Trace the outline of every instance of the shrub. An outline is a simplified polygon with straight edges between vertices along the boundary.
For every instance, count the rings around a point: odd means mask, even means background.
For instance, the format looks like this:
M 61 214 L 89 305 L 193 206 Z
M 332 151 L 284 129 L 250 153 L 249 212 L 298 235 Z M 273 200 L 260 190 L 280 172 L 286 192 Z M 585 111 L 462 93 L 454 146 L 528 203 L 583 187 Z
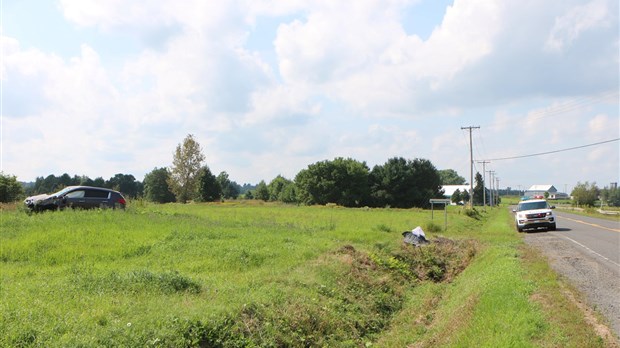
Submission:
M 437 233 L 442 231 L 443 229 L 440 225 L 436 224 L 433 222 L 429 222 L 425 225 L 425 229 L 423 229 L 427 232 Z
M 481 217 L 480 213 L 474 208 L 472 209 L 465 209 L 464 211 L 465 215 L 469 217 L 474 219 L 479 220 Z

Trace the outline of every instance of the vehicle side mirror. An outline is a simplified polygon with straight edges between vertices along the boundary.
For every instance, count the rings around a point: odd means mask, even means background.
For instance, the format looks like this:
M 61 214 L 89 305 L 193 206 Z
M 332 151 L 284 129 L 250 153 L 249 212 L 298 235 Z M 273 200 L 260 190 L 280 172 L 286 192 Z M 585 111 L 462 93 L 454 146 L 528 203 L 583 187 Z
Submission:
M 512 209 L 512 212 L 515 213 L 516 213 L 516 209 Z
M 550 209 L 555 209 L 556 207 L 552 205 L 551 207 L 550 205 Z

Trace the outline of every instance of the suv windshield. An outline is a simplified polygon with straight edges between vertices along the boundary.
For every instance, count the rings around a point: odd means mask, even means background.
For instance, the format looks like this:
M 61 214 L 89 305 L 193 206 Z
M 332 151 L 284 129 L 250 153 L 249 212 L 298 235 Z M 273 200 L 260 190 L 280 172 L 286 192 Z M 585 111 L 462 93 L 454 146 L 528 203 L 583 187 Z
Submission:
M 518 211 L 532 210 L 541 209 L 547 209 L 548 207 L 547 202 L 545 201 L 538 201 L 536 202 L 528 202 L 520 203 L 518 209 Z

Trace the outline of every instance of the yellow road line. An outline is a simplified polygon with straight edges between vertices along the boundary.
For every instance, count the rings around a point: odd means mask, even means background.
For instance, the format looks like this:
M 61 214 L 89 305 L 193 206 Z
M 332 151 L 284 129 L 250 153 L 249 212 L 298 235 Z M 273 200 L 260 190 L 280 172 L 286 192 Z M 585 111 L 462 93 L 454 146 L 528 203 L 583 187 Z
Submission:
M 571 221 L 584 224 L 603 229 L 611 231 L 620 233 L 620 229 L 615 229 L 606 227 L 596 224 L 590 223 L 580 220 L 570 218 L 562 216 L 557 216 L 563 219 L 571 220 Z

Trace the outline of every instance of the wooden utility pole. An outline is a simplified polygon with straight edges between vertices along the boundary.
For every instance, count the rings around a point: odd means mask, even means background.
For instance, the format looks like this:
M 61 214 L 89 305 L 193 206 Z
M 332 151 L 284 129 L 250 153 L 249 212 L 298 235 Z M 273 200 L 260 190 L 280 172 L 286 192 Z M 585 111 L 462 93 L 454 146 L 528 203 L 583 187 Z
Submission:
M 470 126 L 468 127 L 461 127 L 462 130 L 467 129 L 469 130 L 470 150 L 470 203 L 470 208 L 474 209 L 473 208 L 473 165 L 474 163 L 473 158 L 472 137 L 472 133 L 473 129 L 478 129 L 481 127 L 477 126 Z
M 499 206 L 500 200 L 499 196 L 500 178 L 498 177 L 496 177 L 496 182 L 497 180 L 496 187 L 496 200 L 497 206 Z
M 485 164 L 490 163 L 492 163 L 489 161 L 478 161 L 478 163 L 482 163 L 483 167 L 483 209 L 486 209 L 486 175 Z
M 490 205 L 493 207 L 495 204 L 494 193 L 493 189 L 494 185 L 494 177 L 495 171 L 489 171 L 490 183 Z

